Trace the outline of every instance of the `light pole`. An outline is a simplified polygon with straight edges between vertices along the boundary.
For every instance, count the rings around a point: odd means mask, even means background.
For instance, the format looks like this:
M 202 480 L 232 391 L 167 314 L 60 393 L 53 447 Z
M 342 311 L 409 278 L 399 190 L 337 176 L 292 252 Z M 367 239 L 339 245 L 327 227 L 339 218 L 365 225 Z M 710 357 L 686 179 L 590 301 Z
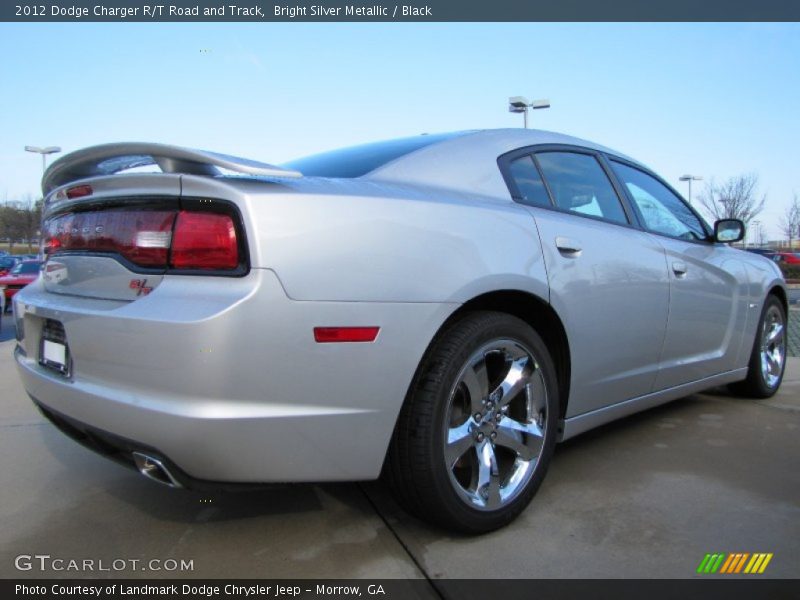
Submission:
M 46 168 L 46 155 L 60 152 L 61 148 L 57 146 L 40 147 L 36 146 L 25 146 L 25 151 L 41 154 L 42 158 L 42 163 L 43 175 Z
M 752 222 L 753 226 L 753 232 L 755 235 L 756 245 L 760 248 L 763 244 L 761 229 L 761 220 L 755 220 Z
M 540 99 L 529 102 L 526 97 L 517 96 L 509 98 L 509 104 L 508 111 L 514 113 L 523 113 L 524 117 L 524 128 L 528 129 L 528 109 L 536 110 L 539 109 L 545 109 L 550 107 L 550 101 L 547 99 Z
M 688 181 L 688 199 L 690 205 L 692 202 L 692 181 L 702 181 L 702 176 L 691 175 L 689 174 L 685 174 L 678 179 L 681 181 Z

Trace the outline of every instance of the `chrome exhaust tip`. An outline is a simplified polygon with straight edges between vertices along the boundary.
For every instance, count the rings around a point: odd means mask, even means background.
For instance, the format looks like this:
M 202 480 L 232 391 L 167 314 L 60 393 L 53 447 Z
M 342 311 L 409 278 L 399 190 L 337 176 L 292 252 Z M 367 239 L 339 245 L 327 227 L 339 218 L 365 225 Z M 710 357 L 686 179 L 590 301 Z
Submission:
M 132 454 L 136 467 L 142 475 L 154 481 L 172 488 L 182 488 L 183 486 L 173 476 L 162 462 L 161 460 L 155 458 L 139 452 L 133 452 Z

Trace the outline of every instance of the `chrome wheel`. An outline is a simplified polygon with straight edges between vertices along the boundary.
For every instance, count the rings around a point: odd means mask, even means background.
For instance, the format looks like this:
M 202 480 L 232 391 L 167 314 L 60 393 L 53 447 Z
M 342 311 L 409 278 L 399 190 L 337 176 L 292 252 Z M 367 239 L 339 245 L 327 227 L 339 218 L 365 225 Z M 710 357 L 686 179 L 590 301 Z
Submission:
M 460 498 L 471 507 L 487 511 L 499 509 L 512 502 L 530 481 L 542 452 L 547 421 L 547 390 L 543 373 L 532 351 L 521 343 L 507 339 L 498 339 L 485 344 L 471 356 L 461 370 L 450 393 L 444 425 L 446 467 L 452 485 Z
M 782 312 L 777 306 L 773 305 L 768 308 L 764 318 L 761 334 L 760 351 L 761 374 L 766 385 L 770 388 L 776 387 L 780 382 L 784 366 L 786 351 L 786 344 L 785 325 Z

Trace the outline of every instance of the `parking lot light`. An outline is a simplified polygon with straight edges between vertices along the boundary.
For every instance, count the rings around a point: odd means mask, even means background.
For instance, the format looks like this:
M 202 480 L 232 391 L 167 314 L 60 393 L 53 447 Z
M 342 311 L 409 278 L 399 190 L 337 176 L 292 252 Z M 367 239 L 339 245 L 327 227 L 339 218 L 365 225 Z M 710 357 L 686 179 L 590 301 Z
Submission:
M 46 157 L 48 154 L 52 154 L 60 152 L 61 148 L 57 146 L 37 147 L 39 146 L 25 146 L 25 151 L 41 154 L 42 158 L 42 164 L 43 174 L 46 169 Z
M 524 128 L 528 129 L 528 110 L 529 108 L 533 110 L 549 108 L 551 102 L 547 99 L 539 99 L 529 102 L 526 97 L 519 96 L 509 97 L 509 104 L 508 111 L 514 113 L 523 113 L 524 119 Z
M 702 176 L 698 176 L 689 174 L 685 174 L 679 178 L 680 181 L 684 181 L 688 182 L 688 201 L 690 205 L 692 202 L 692 181 L 702 181 Z

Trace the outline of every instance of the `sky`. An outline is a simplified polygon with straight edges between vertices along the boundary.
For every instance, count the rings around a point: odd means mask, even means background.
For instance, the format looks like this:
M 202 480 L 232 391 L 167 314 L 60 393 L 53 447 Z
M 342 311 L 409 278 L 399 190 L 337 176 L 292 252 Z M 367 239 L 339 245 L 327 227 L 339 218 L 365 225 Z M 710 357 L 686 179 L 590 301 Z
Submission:
M 531 113 L 531 127 L 561 132 L 601 143 L 646 163 L 686 196 L 688 188 L 677 178 L 686 172 L 705 178 L 691 189 L 695 200 L 706 182 L 755 172 L 768 202 L 760 218 L 770 239 L 781 236 L 777 224 L 794 192 L 800 193 L 800 24 L 744 23 L 603 24 L 519 23 L 218 23 L 0 23 L 0 202 L 38 196 L 42 158 L 24 151 L 24 145 L 59 145 L 65 153 L 93 144 L 122 141 L 150 141 L 199 148 L 276 163 L 327 149 L 427 132 L 522 126 L 522 115 L 507 113 L 507 97 L 549 98 L 552 108 Z

